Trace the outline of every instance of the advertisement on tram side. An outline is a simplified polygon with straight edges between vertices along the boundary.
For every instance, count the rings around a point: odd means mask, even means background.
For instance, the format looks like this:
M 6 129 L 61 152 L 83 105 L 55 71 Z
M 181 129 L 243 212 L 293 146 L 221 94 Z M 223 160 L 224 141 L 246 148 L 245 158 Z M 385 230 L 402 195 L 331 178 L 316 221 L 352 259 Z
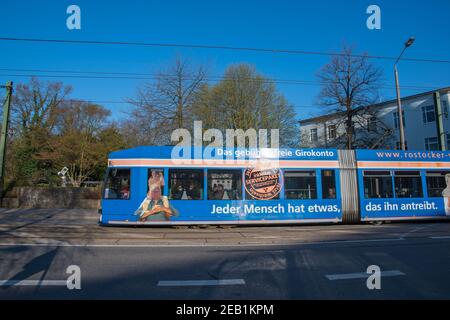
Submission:
M 361 205 L 361 219 L 366 220 L 384 218 L 390 219 L 410 217 L 437 217 L 450 216 L 450 152 L 440 151 L 416 151 L 374 150 L 357 150 L 356 154 L 358 167 Z
M 284 221 L 313 220 L 338 222 L 342 220 L 337 152 L 333 150 L 322 151 L 318 150 L 298 150 L 284 151 L 282 164 L 289 168 L 258 167 L 238 168 L 232 164 L 227 167 L 158 167 L 159 162 L 148 159 L 148 165 L 153 167 L 137 167 L 127 168 L 120 166 L 122 154 L 113 155 L 108 162 L 115 167 L 109 168 L 105 191 L 107 201 L 103 201 L 103 209 L 108 211 L 109 220 L 125 220 L 131 222 L 168 222 L 195 221 L 199 222 L 230 221 Z M 321 160 L 331 165 L 331 169 L 324 169 Z M 160 161 L 165 158 L 166 152 L 162 149 Z M 126 154 L 128 159 L 137 156 Z M 142 159 L 141 163 L 146 163 L 147 159 Z

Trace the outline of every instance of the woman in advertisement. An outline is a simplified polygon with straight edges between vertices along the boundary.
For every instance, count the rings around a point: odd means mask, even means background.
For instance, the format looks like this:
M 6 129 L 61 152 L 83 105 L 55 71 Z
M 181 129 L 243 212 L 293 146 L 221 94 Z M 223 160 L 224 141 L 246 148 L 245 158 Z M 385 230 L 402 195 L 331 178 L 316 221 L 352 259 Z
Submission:
M 444 204 L 445 212 L 446 216 L 450 216 L 450 173 L 449 173 L 445 175 L 446 188 L 443 190 L 442 195 L 444 198 Z
M 178 211 L 171 206 L 167 197 L 161 195 L 161 188 L 159 184 L 151 184 L 147 196 L 136 211 L 135 214 L 139 216 L 139 221 L 165 221 L 163 220 L 169 221 L 171 217 L 178 215 Z

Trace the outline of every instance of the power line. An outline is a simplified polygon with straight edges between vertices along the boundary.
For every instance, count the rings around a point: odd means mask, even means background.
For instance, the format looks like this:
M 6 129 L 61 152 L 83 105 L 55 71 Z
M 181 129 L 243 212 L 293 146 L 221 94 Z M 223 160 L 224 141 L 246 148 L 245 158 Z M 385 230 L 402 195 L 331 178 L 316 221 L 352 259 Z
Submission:
M 128 101 L 122 100 L 124 101 L 116 100 L 101 100 L 91 99 L 77 98 L 74 98 L 70 99 L 64 99 L 60 101 L 69 102 L 80 102 L 96 104 L 122 104 L 126 105 L 126 104 L 135 106 L 135 105 L 132 101 Z M 319 109 L 325 109 L 328 107 L 316 105 L 288 105 L 294 108 L 298 108 Z
M 171 47 L 180 48 L 203 49 L 225 50 L 236 51 L 248 51 L 270 53 L 278 53 L 304 55 L 329 56 L 342 56 L 345 54 L 333 52 L 294 50 L 267 48 L 245 47 L 239 47 L 220 45 L 187 44 L 167 43 L 130 42 L 120 41 L 79 40 L 53 39 L 35 38 L 0 37 L 0 40 L 4 41 L 50 43 L 77 44 L 111 45 L 137 46 L 154 47 Z M 403 58 L 402 61 L 438 63 L 450 63 L 450 60 L 427 59 L 421 58 Z M 351 57 L 388 60 L 397 60 L 397 57 L 373 55 L 352 54 Z
M 96 100 L 79 98 L 76 98 L 72 99 L 65 99 L 61 101 L 72 102 L 83 102 L 97 104 L 125 104 L 134 105 L 133 102 L 129 101 L 109 100 Z M 321 106 L 315 105 L 317 106 L 311 105 L 290 105 L 291 107 L 296 108 L 303 108 L 316 109 L 314 108 L 326 109 L 326 107 L 325 106 Z
M 101 100 L 93 99 L 77 98 L 74 98 L 70 99 L 64 99 L 60 101 L 69 102 L 77 102 L 97 104 L 126 104 L 135 106 L 135 102 L 134 104 L 133 101 L 117 100 Z M 321 111 L 328 109 L 333 109 L 333 107 L 332 106 L 310 105 L 295 105 L 289 104 L 290 107 L 297 109 L 305 108 L 306 109 L 322 109 Z
M 0 74 L 0 76 L 17 77 L 33 77 L 33 76 L 45 78 L 69 78 L 92 79 L 108 79 L 131 80 L 157 80 L 163 77 L 177 77 L 176 75 L 162 74 L 131 73 L 119 72 L 78 71 L 62 70 L 29 69 L 14 69 L 0 68 L 0 71 L 36 72 L 63 73 L 88 74 L 100 74 L 100 76 L 84 75 L 69 75 L 65 74 L 61 75 L 35 74 Z M 339 83 L 332 81 L 319 81 L 290 79 L 284 79 L 246 78 L 244 77 L 239 79 L 256 82 L 280 84 L 295 85 L 301 85 L 320 86 L 331 83 Z M 432 90 L 442 86 L 411 86 L 405 85 L 401 87 L 404 90 Z M 233 81 L 236 79 L 225 78 L 227 77 L 212 76 L 203 78 L 206 81 L 213 81 L 217 82 L 222 81 Z M 387 85 L 380 85 L 379 88 L 395 90 L 395 86 Z M 193 80 L 193 77 L 183 77 L 183 80 Z M 119 75 L 117 76 L 110 76 L 112 75 Z

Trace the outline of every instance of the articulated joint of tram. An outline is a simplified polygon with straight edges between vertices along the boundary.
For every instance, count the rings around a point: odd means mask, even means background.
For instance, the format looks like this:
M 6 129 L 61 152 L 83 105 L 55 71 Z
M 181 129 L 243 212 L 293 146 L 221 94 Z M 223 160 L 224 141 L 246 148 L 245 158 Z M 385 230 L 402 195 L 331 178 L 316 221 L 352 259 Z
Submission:
M 360 214 L 360 202 L 358 188 L 357 167 L 356 154 L 355 150 L 338 150 L 339 165 L 340 171 L 340 181 L 342 205 L 342 222 L 345 224 L 354 224 L 359 223 L 361 219 Z

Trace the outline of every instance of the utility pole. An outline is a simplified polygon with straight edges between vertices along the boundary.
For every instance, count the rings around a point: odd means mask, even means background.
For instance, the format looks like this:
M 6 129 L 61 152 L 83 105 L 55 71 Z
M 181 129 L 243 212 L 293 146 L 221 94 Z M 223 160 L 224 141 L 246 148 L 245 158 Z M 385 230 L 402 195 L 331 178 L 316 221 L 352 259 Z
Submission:
M 13 81 L 8 81 L 5 86 L 0 86 L 0 88 L 6 88 L 6 98 L 4 102 L 3 109 L 3 118 L 1 130 L 0 145 L 0 207 L 3 200 L 3 194 L 4 172 L 5 162 L 6 148 L 6 144 L 8 132 L 9 117 L 13 88 Z
M 443 121 L 443 117 L 441 103 L 439 90 L 433 93 L 433 94 L 435 109 L 436 118 L 437 133 L 439 145 L 439 149 L 443 151 L 447 150 L 446 149 L 446 145 L 445 143 L 446 139 L 446 136 L 444 130 Z

